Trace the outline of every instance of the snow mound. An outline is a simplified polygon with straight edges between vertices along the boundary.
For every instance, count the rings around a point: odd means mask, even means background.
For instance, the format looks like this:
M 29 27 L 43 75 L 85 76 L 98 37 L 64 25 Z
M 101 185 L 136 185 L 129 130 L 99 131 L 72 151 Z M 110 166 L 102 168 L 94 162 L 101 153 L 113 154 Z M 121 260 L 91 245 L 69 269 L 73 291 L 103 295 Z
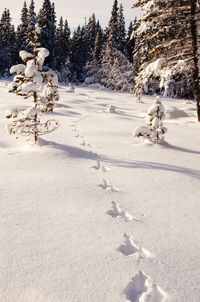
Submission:
M 101 89 L 102 87 L 103 86 L 98 83 L 92 83 L 94 84 L 89 84 L 88 87 L 90 88 L 97 89 Z
M 133 134 L 134 137 L 141 137 L 139 136 L 144 137 L 149 136 L 151 132 L 149 128 L 146 126 L 139 126 L 141 127 L 136 127 L 138 128 L 134 129 Z

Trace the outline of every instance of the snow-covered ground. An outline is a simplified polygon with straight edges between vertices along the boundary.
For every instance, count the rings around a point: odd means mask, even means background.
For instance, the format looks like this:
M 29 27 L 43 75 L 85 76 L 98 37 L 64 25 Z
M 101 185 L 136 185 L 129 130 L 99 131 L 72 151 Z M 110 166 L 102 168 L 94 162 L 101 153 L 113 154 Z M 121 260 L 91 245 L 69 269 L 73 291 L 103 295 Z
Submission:
M 5 126 L 8 122 L 4 116 L 5 111 L 18 105 L 22 106 L 32 104 L 6 91 L 5 82 L 1 80 L 0 85 L 0 265 L 0 302 L 7 302 L 159 302 L 163 301 L 182 302 L 200 302 L 200 276 L 199 269 L 200 247 L 200 182 L 200 126 L 196 121 L 195 104 L 187 104 L 183 101 L 163 100 L 168 113 L 164 123 L 168 130 L 165 144 L 159 145 L 145 144 L 131 135 L 134 128 L 145 124 L 144 118 L 148 108 L 152 101 L 151 97 L 144 98 L 144 104 L 138 103 L 132 95 L 123 94 L 88 88 L 76 88 L 75 93 L 69 93 L 65 87 L 60 87 L 61 100 L 57 105 L 54 114 L 47 114 L 59 120 L 60 126 L 58 130 L 42 138 L 37 146 L 31 147 L 21 139 L 17 140 L 6 133 Z M 105 113 L 107 104 L 116 106 L 116 113 Z

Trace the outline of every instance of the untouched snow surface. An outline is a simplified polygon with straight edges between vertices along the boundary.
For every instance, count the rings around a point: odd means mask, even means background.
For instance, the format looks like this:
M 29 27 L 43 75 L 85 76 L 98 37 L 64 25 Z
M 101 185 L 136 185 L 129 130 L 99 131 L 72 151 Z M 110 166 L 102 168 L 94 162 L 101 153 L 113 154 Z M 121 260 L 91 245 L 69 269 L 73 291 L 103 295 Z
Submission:
M 166 143 L 162 145 L 143 143 L 131 135 L 135 127 L 145 125 L 144 118 L 153 98 L 144 98 L 144 104 L 138 103 L 132 95 L 116 93 L 88 88 L 76 88 L 74 93 L 67 92 L 68 88 L 60 87 L 61 101 L 56 105 L 55 113 L 45 115 L 58 119 L 61 125 L 57 131 L 42 138 L 37 146 L 31 147 L 21 139 L 17 140 L 6 133 L 5 126 L 8 122 L 4 116 L 5 111 L 19 106 L 32 106 L 31 102 L 6 92 L 6 82 L 0 81 L 0 88 L 0 235 L 0 302 L 9 302 L 159 302 L 163 301 L 182 302 L 200 302 L 200 275 L 199 270 L 200 248 L 200 134 L 200 125 L 196 123 L 195 105 L 182 101 L 164 100 L 164 105 L 169 112 L 164 124 L 168 129 L 166 136 Z M 115 105 L 116 113 L 106 112 L 106 105 Z

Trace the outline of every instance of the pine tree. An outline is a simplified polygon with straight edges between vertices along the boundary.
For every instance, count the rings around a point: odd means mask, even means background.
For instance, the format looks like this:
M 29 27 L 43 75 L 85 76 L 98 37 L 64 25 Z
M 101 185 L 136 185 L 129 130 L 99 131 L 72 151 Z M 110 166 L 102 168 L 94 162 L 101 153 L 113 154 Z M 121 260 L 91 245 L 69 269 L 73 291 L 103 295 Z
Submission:
M 41 30 L 41 35 L 40 40 L 41 38 L 41 44 L 49 50 L 51 54 L 47 61 L 48 63 L 52 63 L 54 58 L 55 44 L 56 23 L 55 9 L 54 4 L 55 3 L 51 4 L 50 0 L 44 0 L 43 5 L 39 12 L 38 17 L 38 22 L 40 26 Z
M 38 36 L 41 32 L 39 27 L 36 23 L 36 25 L 31 43 L 33 47 L 33 53 L 29 53 L 24 50 L 20 51 L 20 57 L 25 64 L 20 64 L 12 66 L 10 73 L 17 73 L 10 87 L 10 92 L 13 92 L 26 98 L 32 97 L 34 102 L 34 106 L 28 109 L 19 108 L 7 112 L 6 117 L 13 120 L 8 127 L 9 134 L 14 134 L 16 137 L 23 136 L 27 137 L 27 140 L 33 142 L 33 144 L 37 143 L 39 135 L 40 136 L 51 132 L 58 128 L 58 122 L 54 120 L 49 120 L 45 123 L 41 123 L 40 118 L 40 113 L 46 111 L 53 112 L 54 102 L 58 101 L 59 97 L 57 89 L 58 80 L 56 74 L 53 70 L 43 67 L 45 59 L 49 55 L 49 51 L 45 48 L 39 47 Z
M 137 0 L 134 5 L 134 7 L 141 7 L 143 10 L 143 17 L 136 23 L 134 31 L 136 41 L 134 57 L 137 61 L 135 65 L 139 67 L 139 73 L 136 79 L 136 93 L 138 94 L 142 92 L 157 91 L 161 93 L 165 96 L 180 97 L 192 97 L 192 43 L 190 25 L 191 16 L 190 1 L 188 0 L 178 0 L 175 2 L 172 0 L 164 1 L 158 0 L 153 2 L 149 0 Z
M 27 5 L 25 0 L 24 3 L 21 13 L 21 23 L 17 28 L 16 38 L 16 42 L 18 49 L 26 49 L 27 47 L 28 38 L 27 34 L 27 30 L 29 25 L 28 14 L 28 10 Z
M 119 43 L 119 35 L 118 37 L 119 31 L 119 19 L 118 10 L 119 12 L 118 4 L 118 0 L 114 0 L 113 8 L 112 9 L 111 16 L 106 33 L 106 39 L 112 36 L 113 42 L 114 43 L 116 48 L 118 47 Z
M 83 80 L 84 76 L 84 68 L 86 64 L 88 57 L 88 46 L 85 37 L 85 28 L 83 25 L 82 29 L 79 25 L 76 31 L 74 31 L 71 43 L 71 53 L 70 60 L 71 62 L 74 75 L 74 79 L 76 77 L 77 80 Z
M 103 46 L 102 53 L 101 66 L 98 73 L 98 81 L 103 85 L 114 90 L 120 90 L 124 92 L 132 92 L 134 87 L 134 71 L 132 63 L 130 63 L 122 52 L 116 49 L 116 45 L 114 41 L 113 36 L 110 34 L 107 39 Z
M 134 37 L 132 33 L 133 33 L 133 24 L 131 21 L 129 26 L 126 40 L 125 53 L 128 59 L 132 64 L 133 62 L 133 53 L 135 45 L 135 41 Z
M 69 21 L 65 20 L 64 25 L 64 30 L 63 35 L 64 33 L 65 47 L 64 45 L 65 52 L 65 56 L 68 58 L 70 54 L 71 40 L 71 32 L 69 27 L 68 22 Z
M 36 22 L 36 20 L 35 5 L 34 0 L 31 0 L 31 1 L 28 11 L 28 19 L 27 36 L 27 45 L 29 45 L 30 41 L 34 40 L 33 39 L 33 36 L 31 35 L 33 35 Z
M 120 4 L 118 16 L 118 42 L 117 49 L 122 52 L 125 53 L 126 36 L 125 22 L 124 13 L 123 5 L 121 4 Z
M 139 127 L 134 130 L 134 136 L 137 137 L 141 137 L 149 139 L 151 142 L 156 143 L 162 143 L 164 140 L 164 135 L 167 131 L 167 129 L 163 126 L 163 122 L 165 115 L 165 109 L 159 96 L 158 96 L 151 107 L 149 108 L 147 113 L 146 120 L 147 126 L 145 126 Z
M 56 68 L 59 72 L 61 81 L 66 81 L 67 83 L 69 79 L 65 78 L 64 79 L 64 74 L 66 78 L 66 71 L 68 75 L 69 78 L 70 72 L 70 66 L 69 62 L 70 52 L 70 31 L 67 20 L 63 23 L 63 19 L 61 16 L 58 26 L 56 34 L 56 40 L 55 53 L 54 64 Z
M 85 27 L 85 39 L 88 46 L 88 59 L 91 58 L 93 50 L 94 50 L 95 40 L 97 28 L 96 19 L 95 14 L 94 14 L 89 18 L 88 22 Z
M 101 52 L 102 50 L 104 38 L 103 35 L 103 31 L 99 23 L 99 20 L 97 23 L 97 30 L 95 38 L 94 48 L 93 53 L 93 59 L 97 61 L 101 60 L 100 59 Z
M 92 52 L 92 57 L 91 55 L 84 68 L 85 74 L 85 83 L 90 84 L 98 82 L 98 74 L 100 66 L 101 53 L 103 44 L 104 37 L 103 36 L 103 31 L 100 25 L 99 21 L 97 21 L 96 24 L 96 28 L 94 31 L 95 38 L 94 41 Z
M 14 27 L 11 23 L 10 11 L 7 9 L 5 9 L 0 20 L 0 44 L 1 48 L 0 49 L 0 74 L 4 73 L 6 69 L 9 69 L 12 65 L 14 61 L 14 55 L 13 51 L 15 46 L 15 36 Z
M 56 31 L 56 42 L 55 53 L 54 64 L 57 70 L 61 70 L 65 61 L 65 56 L 63 47 L 64 39 L 64 29 L 63 18 L 61 17 L 59 21 L 58 27 Z

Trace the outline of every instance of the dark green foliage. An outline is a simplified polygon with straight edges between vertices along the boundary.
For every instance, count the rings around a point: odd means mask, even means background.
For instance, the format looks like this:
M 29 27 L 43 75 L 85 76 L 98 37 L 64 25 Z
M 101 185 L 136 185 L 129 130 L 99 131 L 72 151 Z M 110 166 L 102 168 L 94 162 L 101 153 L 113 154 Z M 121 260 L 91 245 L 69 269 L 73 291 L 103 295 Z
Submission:
M 51 55 L 49 57 L 47 61 L 47 63 L 51 63 L 53 61 L 55 48 L 56 27 L 56 20 L 54 2 L 52 5 L 50 1 L 51 0 L 44 0 L 43 5 L 39 12 L 37 19 L 38 22 L 41 29 L 41 33 L 40 37 L 41 41 L 40 41 L 43 46 L 49 50 Z
M 5 9 L 2 15 L 0 22 L 0 74 L 1 74 L 6 71 L 7 71 L 8 74 L 8 69 L 12 66 L 15 61 L 15 53 L 13 53 L 15 44 L 15 34 L 14 27 L 11 23 L 10 11 L 7 9 Z
M 56 33 L 55 53 L 54 63 L 55 67 L 60 72 L 65 65 L 65 63 L 69 60 L 70 52 L 70 28 L 69 30 L 67 19 L 64 24 L 63 19 L 61 16 Z
M 133 23 L 131 22 L 128 29 L 128 32 L 126 40 L 125 51 L 127 57 L 130 62 L 133 62 L 133 54 L 135 43 L 135 39 L 133 35 L 132 36 L 133 30 Z
M 79 25 L 77 29 L 73 34 L 71 48 L 71 55 L 70 59 L 72 66 L 74 75 L 76 75 L 78 81 L 83 79 L 83 70 L 85 65 L 87 61 L 88 55 L 88 47 L 85 36 L 85 27 L 82 27 L 82 29 Z
M 28 26 L 29 22 L 28 17 L 28 10 L 27 5 L 25 0 L 21 13 L 21 24 L 17 27 L 16 38 L 16 45 L 18 49 L 26 49 L 27 47 L 28 40 L 27 31 Z
M 31 0 L 31 1 L 28 11 L 28 20 L 27 37 L 27 45 L 29 45 L 30 41 L 34 40 L 33 39 L 33 35 L 35 27 L 36 21 L 35 5 L 34 0 Z
M 117 39 L 118 43 L 117 48 L 118 50 L 124 53 L 125 52 L 126 36 L 125 21 L 124 14 L 124 10 L 122 4 L 121 4 L 119 9 L 118 18 L 118 34 Z

